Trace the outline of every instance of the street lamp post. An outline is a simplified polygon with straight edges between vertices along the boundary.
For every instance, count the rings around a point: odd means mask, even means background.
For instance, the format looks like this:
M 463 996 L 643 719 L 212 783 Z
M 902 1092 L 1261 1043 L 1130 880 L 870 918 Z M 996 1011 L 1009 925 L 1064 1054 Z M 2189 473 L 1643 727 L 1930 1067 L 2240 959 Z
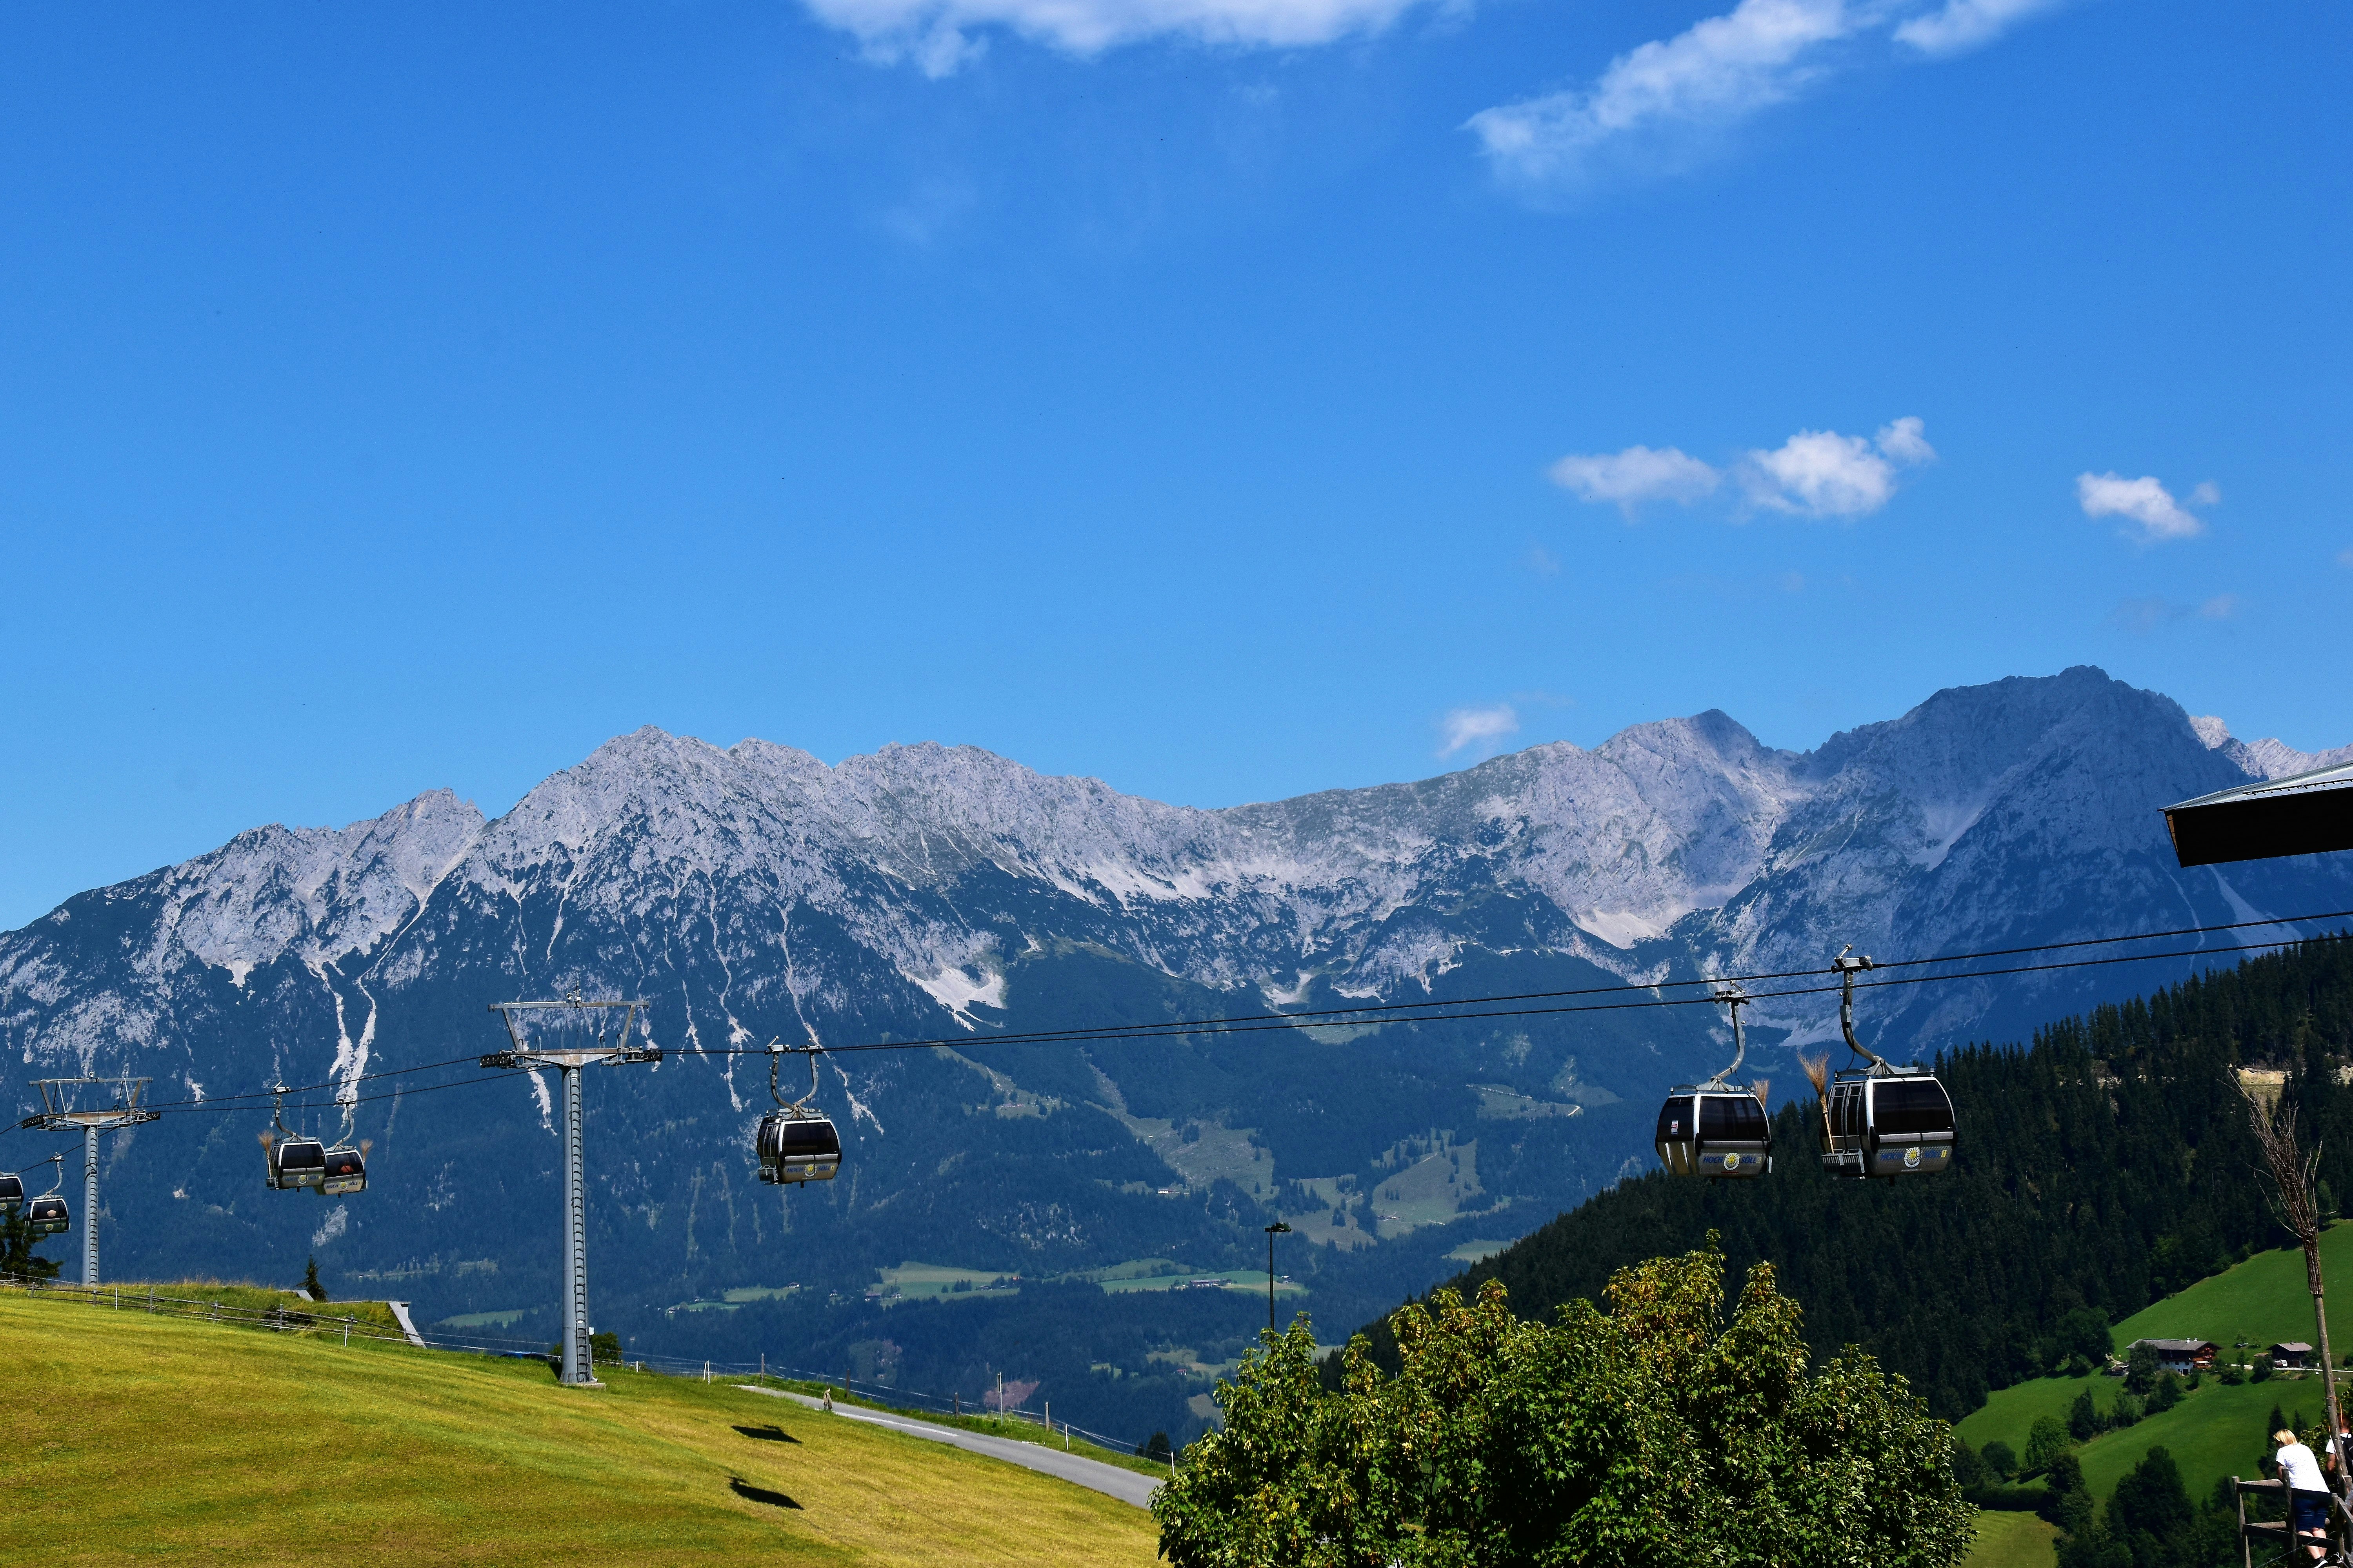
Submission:
M 1276 1331 L 1274 1251 L 1274 1237 L 1278 1234 L 1290 1234 L 1292 1229 L 1284 1221 L 1279 1220 L 1264 1227 L 1268 1240 L 1268 1256 L 1269 1331 L 1271 1334 Z

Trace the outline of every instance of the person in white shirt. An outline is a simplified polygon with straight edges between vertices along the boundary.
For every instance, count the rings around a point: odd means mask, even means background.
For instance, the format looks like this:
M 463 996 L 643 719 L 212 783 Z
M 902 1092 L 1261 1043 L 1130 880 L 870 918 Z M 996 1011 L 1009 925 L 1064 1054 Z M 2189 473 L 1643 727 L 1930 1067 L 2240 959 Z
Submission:
M 2280 1476 L 2289 1489 L 2291 1527 L 2304 1542 L 2307 1555 L 2316 1563 L 2325 1556 L 2328 1496 L 2327 1483 L 2314 1453 L 2289 1430 L 2284 1428 L 2272 1435 L 2279 1447 L 2274 1456 Z

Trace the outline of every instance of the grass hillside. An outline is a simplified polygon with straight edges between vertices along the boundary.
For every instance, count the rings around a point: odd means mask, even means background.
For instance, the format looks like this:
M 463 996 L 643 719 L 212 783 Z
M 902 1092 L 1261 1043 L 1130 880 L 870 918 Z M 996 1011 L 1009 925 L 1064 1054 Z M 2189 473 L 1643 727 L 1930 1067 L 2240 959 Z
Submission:
M 2032 1513 L 1980 1511 L 1975 1522 L 1976 1539 L 1962 1568 L 2052 1568 L 2057 1530 Z
M 2196 1338 L 2215 1341 L 2228 1356 L 2238 1340 L 2247 1340 L 2257 1351 L 2275 1342 L 2314 1340 L 2315 1324 L 2301 1247 L 2291 1247 L 2258 1254 L 2225 1272 L 2158 1301 L 2118 1323 L 2114 1332 L 2119 1348 L 2138 1338 Z M 2340 1223 L 2323 1234 L 2321 1247 L 2324 1272 L 2334 1283 L 2329 1307 L 2331 1344 L 2341 1359 L 2353 1344 L 2353 1225 Z
M 1156 1528 L 1143 1510 L 1029 1471 L 723 1385 L 608 1370 L 606 1391 L 559 1388 L 544 1366 L 238 1329 L 0 1296 L 0 1342 L 7 1345 L 10 1463 L 0 1470 L 0 1560 L 69 1564 L 142 1561 L 307 1565 L 324 1558 L 411 1563 L 729 1563 L 749 1559 L 833 1565 L 1008 1562 L 1146 1566 L 1155 1560 Z
M 2325 1398 L 2318 1377 L 2281 1376 L 2232 1387 L 2210 1377 L 2172 1410 L 2098 1436 L 2079 1450 L 2087 1486 L 2095 1497 L 2105 1498 L 2120 1477 L 2157 1445 L 2169 1449 L 2193 1498 L 2203 1499 L 2223 1475 L 2253 1476 L 2265 1448 L 2266 1416 L 2275 1404 L 2290 1416 L 2318 1421 Z M 2264 1252 L 2137 1313 L 2113 1330 L 2119 1349 L 2140 1338 L 2197 1338 L 2215 1341 L 2228 1357 L 2242 1338 L 2256 1349 L 2281 1340 L 2311 1340 L 2314 1325 L 2300 1248 Z M 2084 1378 L 2038 1378 L 1996 1392 L 1957 1429 L 1975 1447 L 2000 1437 L 2022 1455 L 2034 1419 L 2048 1414 L 2064 1419 L 2071 1405 L 2087 1386 L 2105 1413 L 2122 1391 L 2121 1380 L 2096 1375 Z M 2342 1299 L 2353 1296 L 2353 1225 L 2337 1225 L 2323 1237 L 2324 1270 L 2340 1283 L 2330 1313 L 2332 1340 L 2342 1354 L 2353 1342 L 2337 1337 L 2353 1332 L 2353 1314 L 2347 1313 Z

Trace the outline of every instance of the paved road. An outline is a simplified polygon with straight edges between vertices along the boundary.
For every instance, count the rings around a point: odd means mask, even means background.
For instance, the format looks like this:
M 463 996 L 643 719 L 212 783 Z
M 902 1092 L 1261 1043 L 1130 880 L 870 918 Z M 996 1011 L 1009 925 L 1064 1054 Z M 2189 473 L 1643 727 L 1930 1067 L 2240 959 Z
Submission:
M 834 1407 L 834 1415 L 878 1426 L 976 1452 L 1055 1477 L 1143 1508 L 1160 1483 L 1155 1477 L 1025 1441 L 1004 1438 L 843 1404 Z M 744 1391 L 786 1399 L 819 1410 L 823 1403 L 815 1396 L 751 1385 L 735 1385 Z

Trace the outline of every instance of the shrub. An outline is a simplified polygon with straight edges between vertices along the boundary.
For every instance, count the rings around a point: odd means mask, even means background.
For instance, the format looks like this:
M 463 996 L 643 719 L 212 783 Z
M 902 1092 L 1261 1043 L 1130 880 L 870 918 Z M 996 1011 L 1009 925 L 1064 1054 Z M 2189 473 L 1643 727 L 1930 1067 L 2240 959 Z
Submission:
M 2267 1380 L 2274 1374 L 2275 1364 L 2273 1357 L 2266 1353 L 2255 1362 L 2253 1373 L 2253 1381 L 2260 1383 Z
M 1978 1459 L 1998 1481 L 2007 1482 L 2018 1473 L 2018 1462 L 2014 1450 L 2005 1441 L 1995 1439 L 1986 1444 L 1978 1452 Z
M 2137 1396 L 2128 1392 L 2119 1394 L 2108 1415 L 2107 1424 L 2112 1428 L 2128 1427 L 2142 1419 L 2146 1412 L 2144 1402 Z
M 2109 1423 L 2104 1419 L 2096 1405 L 2092 1390 L 2087 1387 L 2080 1393 L 2071 1405 L 2067 1420 L 2067 1431 L 2077 1443 L 2087 1441 L 2100 1433 Z
M 2158 1414 L 2169 1409 L 2179 1403 L 2185 1393 L 2181 1378 L 2168 1370 L 2158 1377 L 2147 1401 L 2148 1409 Z

